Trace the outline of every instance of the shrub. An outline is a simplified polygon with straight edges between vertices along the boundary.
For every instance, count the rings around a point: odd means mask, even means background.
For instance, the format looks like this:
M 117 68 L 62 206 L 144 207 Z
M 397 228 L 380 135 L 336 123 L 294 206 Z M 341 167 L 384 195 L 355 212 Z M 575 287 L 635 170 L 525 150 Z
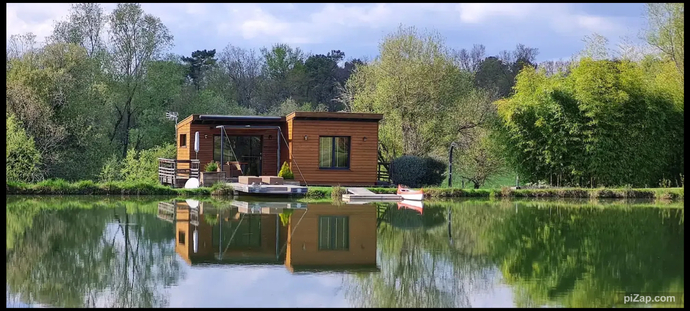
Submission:
M 347 193 L 347 192 L 346 188 L 339 186 L 341 185 L 337 185 L 333 187 L 331 193 L 331 199 L 336 202 L 342 201 L 342 195 Z
M 116 156 L 114 155 L 107 159 L 99 175 L 99 182 L 108 182 L 113 181 L 120 180 L 121 176 L 120 174 L 122 169 L 120 161 L 118 161 Z
M 35 145 L 33 137 L 27 134 L 23 128 L 21 122 L 12 115 L 6 115 L 6 181 L 24 181 L 28 182 L 40 179 L 39 172 L 39 168 L 41 156 Z
M 278 175 L 278 176 L 283 178 L 286 179 L 294 179 L 294 175 L 291 170 L 287 162 L 284 162 Z
M 158 183 L 158 158 L 174 158 L 176 153 L 175 144 L 167 144 L 165 145 L 143 150 L 137 151 L 133 149 L 129 150 L 123 162 L 121 172 L 121 177 L 126 181 L 150 183 Z
M 206 171 L 204 172 L 216 172 L 218 168 L 218 163 L 214 161 L 212 161 L 207 164 L 206 165 L 204 170 Z
M 424 158 L 415 156 L 405 155 L 393 160 L 391 163 L 391 181 L 395 184 L 400 184 L 415 188 L 426 186 L 431 186 L 440 184 L 443 180 L 446 166 L 444 162 L 431 158 Z
M 424 186 L 436 186 L 441 184 L 445 178 L 445 175 L 447 167 L 447 163 L 434 158 L 428 157 L 425 158 L 426 170 L 426 174 L 425 174 L 422 182 Z

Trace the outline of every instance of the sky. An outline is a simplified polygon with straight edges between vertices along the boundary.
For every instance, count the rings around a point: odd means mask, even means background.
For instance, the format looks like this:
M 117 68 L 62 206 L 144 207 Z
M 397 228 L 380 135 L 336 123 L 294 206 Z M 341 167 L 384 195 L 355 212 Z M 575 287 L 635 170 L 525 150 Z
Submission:
M 400 26 L 415 26 L 421 30 L 437 30 L 445 39 L 448 46 L 455 49 L 465 48 L 469 50 L 475 44 L 485 44 L 487 55 L 497 55 L 500 50 L 512 50 L 520 43 L 540 50 L 536 61 L 567 59 L 584 48 L 583 38 L 594 33 L 606 36 L 614 47 L 623 37 L 633 42 L 640 42 L 640 34 L 645 25 L 644 3 L 579 4 L 557 3 L 529 4 L 507 3 L 437 3 L 415 3 L 407 4 L 385 3 L 336 3 L 322 4 L 300 3 L 143 3 L 142 7 L 146 13 L 159 17 L 174 37 L 174 45 L 169 52 L 189 56 L 194 50 L 213 49 L 220 51 L 229 45 L 257 49 L 279 43 L 286 43 L 313 54 L 325 54 L 332 50 L 343 50 L 347 59 L 356 58 L 371 60 L 378 54 L 378 45 L 386 35 L 392 33 Z M 33 32 L 39 41 L 51 34 L 55 22 L 68 17 L 70 4 L 7 3 L 7 36 Z M 102 4 L 106 13 L 110 13 L 117 4 Z

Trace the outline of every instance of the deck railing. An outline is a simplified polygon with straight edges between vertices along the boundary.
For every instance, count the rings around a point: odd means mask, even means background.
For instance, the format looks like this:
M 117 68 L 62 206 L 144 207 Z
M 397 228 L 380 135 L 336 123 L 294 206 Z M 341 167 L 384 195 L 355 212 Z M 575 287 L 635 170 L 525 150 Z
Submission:
M 200 161 L 195 159 L 191 160 L 182 160 L 159 158 L 159 164 L 158 171 L 159 181 L 163 184 L 168 184 L 174 187 L 178 187 L 178 182 L 190 179 L 191 178 L 199 178 L 200 168 Z M 181 168 L 179 164 L 188 164 L 187 167 Z
M 380 181 L 391 182 L 390 175 L 390 173 L 391 167 L 389 162 L 378 162 L 377 169 L 377 180 Z

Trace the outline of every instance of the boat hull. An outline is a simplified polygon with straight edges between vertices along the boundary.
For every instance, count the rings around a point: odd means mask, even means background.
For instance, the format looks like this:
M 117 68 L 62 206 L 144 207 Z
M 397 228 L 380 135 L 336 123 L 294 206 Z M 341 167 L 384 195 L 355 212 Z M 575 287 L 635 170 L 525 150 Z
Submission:
M 404 200 L 408 200 L 419 201 L 423 200 L 423 193 L 398 193 Z

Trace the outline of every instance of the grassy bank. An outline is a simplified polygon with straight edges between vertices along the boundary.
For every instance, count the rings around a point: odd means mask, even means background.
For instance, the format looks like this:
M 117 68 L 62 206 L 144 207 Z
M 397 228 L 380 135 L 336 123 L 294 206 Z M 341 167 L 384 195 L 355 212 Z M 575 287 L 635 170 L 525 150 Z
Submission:
M 173 188 L 159 184 L 116 181 L 104 183 L 96 183 L 92 181 L 81 181 L 72 183 L 60 179 L 56 180 L 46 180 L 38 183 L 32 184 L 13 182 L 8 182 L 6 188 L 7 194 L 14 195 L 158 195 L 189 196 L 226 195 L 232 194 L 232 188 L 218 184 L 211 187 L 202 187 L 195 189 Z
M 501 189 L 472 189 L 450 188 L 423 188 L 426 198 L 448 198 L 471 197 L 494 197 L 527 198 L 626 198 L 640 198 L 670 200 L 684 200 L 684 188 L 641 188 L 637 189 L 629 188 L 597 188 L 593 189 L 585 188 L 532 189 L 524 189 L 512 190 L 509 188 L 505 187 Z M 307 193 L 306 197 L 315 199 L 326 198 L 331 198 L 332 187 L 310 187 Z M 371 192 L 385 194 L 395 194 L 398 189 L 392 188 L 368 188 Z
M 7 182 L 7 194 L 14 195 L 167 195 L 187 197 L 192 196 L 225 195 L 232 195 L 232 187 L 217 184 L 212 187 L 202 187 L 195 189 L 174 188 L 153 183 L 117 182 L 97 183 L 90 181 L 81 181 L 72 183 L 62 180 L 48 180 L 34 184 Z M 529 189 L 523 189 L 513 190 L 507 187 L 500 189 L 472 189 L 450 188 L 423 188 L 426 198 L 492 197 L 521 198 L 640 198 L 670 200 L 684 200 L 684 188 L 597 188 L 593 189 L 585 188 Z M 305 199 L 331 199 L 334 187 L 309 187 Z M 368 188 L 371 192 L 385 194 L 395 194 L 397 190 L 393 188 Z

